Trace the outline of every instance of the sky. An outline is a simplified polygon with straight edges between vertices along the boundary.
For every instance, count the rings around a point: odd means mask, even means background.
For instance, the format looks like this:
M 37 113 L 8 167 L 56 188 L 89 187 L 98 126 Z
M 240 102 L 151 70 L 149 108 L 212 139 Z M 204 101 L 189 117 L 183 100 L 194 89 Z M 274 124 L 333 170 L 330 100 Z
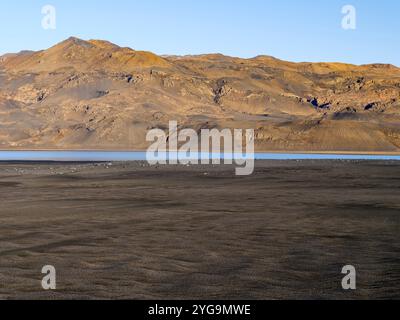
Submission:
M 0 54 L 25 50 L 39 50 L 47 48 L 71 36 L 75 36 L 84 39 L 102 39 L 138 50 L 147 50 L 159 54 L 174 54 L 178 55 L 210 53 L 220 53 L 233 56 L 248 58 L 260 55 L 269 55 L 288 61 L 332 62 L 334 61 L 358 64 L 375 63 L 389 63 L 400 66 L 400 1 L 396 0 L 142 0 L 46 0 L 2 0 L 0 6 Z M 56 29 L 43 29 L 42 24 L 42 8 L 46 5 L 52 5 L 56 10 Z M 344 5 L 352 5 L 356 10 L 356 29 L 342 29 L 342 21 L 346 14 L 341 13 Z

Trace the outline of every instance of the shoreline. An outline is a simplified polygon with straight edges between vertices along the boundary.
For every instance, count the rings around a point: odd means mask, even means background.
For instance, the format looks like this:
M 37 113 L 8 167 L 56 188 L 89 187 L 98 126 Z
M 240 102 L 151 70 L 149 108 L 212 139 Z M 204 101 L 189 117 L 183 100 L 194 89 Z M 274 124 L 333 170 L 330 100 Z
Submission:
M 375 155 L 388 156 L 400 156 L 400 152 L 368 151 L 297 151 L 287 150 L 289 151 L 281 150 L 269 150 L 265 151 L 256 151 L 255 154 L 277 154 L 306 155 L 360 155 L 371 156 Z M 77 152 L 97 153 L 99 152 L 110 153 L 146 153 L 148 150 L 142 150 L 112 149 L 0 149 L 0 153 L 3 152 L 17 153 L 24 152 Z M 172 150 L 168 152 L 180 152 Z
M 186 168 L 190 169 L 197 168 L 205 169 L 209 168 L 228 167 L 235 167 L 235 164 L 226 164 L 222 162 L 219 164 L 208 163 L 210 164 L 161 164 L 151 165 L 145 160 L 93 160 L 91 161 L 85 160 L 10 160 L 0 160 L 0 165 L 67 165 L 107 165 L 107 164 L 116 166 L 121 165 L 141 165 L 146 168 L 166 168 L 170 167 L 175 169 L 178 168 Z M 264 165 L 267 163 L 280 164 L 319 163 L 323 164 L 328 162 L 337 163 L 383 163 L 396 164 L 400 163 L 400 160 L 392 159 L 315 159 L 309 158 L 311 159 L 256 159 L 254 163 Z
M 256 151 L 255 154 L 310 154 L 345 155 L 381 155 L 396 156 L 400 156 L 400 151 L 396 152 L 372 151 L 296 151 L 288 150 L 290 151 L 280 150 L 267 150 L 265 151 Z M 134 153 L 144 153 L 148 150 L 141 150 L 133 149 L 135 150 L 119 149 L 1 149 L 0 147 L 0 152 L 90 152 L 125 153 L 129 152 Z M 176 152 L 175 150 L 170 152 Z

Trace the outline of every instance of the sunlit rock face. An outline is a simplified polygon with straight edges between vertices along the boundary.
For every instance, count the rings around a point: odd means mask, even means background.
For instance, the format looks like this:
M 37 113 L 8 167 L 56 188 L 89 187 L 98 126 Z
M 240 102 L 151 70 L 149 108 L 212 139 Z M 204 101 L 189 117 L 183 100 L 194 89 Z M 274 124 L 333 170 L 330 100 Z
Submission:
M 358 66 L 335 63 L 292 63 L 265 56 L 248 59 L 234 58 L 216 54 L 196 56 L 158 56 L 152 53 L 123 48 L 106 41 L 70 38 L 49 49 L 37 52 L 26 51 L 0 57 L 0 149 L 146 149 L 148 145 L 145 138 L 148 130 L 154 128 L 166 128 L 170 120 L 178 121 L 180 126 L 200 130 L 204 128 L 255 128 L 256 150 L 263 151 L 397 152 L 400 148 L 400 69 L 394 66 L 378 64 Z

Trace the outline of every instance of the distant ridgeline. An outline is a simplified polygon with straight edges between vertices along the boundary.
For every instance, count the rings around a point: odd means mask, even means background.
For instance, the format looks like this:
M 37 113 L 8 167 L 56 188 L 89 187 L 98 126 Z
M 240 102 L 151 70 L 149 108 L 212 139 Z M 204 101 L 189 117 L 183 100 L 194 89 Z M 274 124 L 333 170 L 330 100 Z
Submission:
M 106 41 L 71 38 L 46 50 L 37 52 L 24 51 L 17 54 L 8 54 L 0 58 L 0 149 L 24 149 L 147 150 L 150 144 L 146 140 L 147 131 L 157 128 L 165 129 L 172 120 L 179 122 L 179 129 L 190 128 L 198 132 L 202 129 L 254 129 L 255 147 L 256 151 L 338 152 L 397 153 L 400 146 L 400 69 L 391 65 L 378 64 L 358 66 L 336 63 L 292 63 L 266 56 L 244 59 L 229 57 L 217 54 L 194 56 L 158 56 L 152 53 L 123 48 Z

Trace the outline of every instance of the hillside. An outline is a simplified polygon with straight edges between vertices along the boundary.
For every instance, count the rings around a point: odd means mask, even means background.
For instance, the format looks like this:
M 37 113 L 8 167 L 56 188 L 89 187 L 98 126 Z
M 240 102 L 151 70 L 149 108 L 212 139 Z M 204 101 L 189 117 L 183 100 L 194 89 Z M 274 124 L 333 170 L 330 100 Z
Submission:
M 106 41 L 70 38 L 46 50 L 37 52 L 26 51 L 0 57 L 0 149 L 90 149 L 137 150 L 146 148 L 145 137 L 147 130 L 156 127 L 165 128 L 169 120 L 177 120 L 182 127 L 203 128 L 254 128 L 256 132 L 256 146 L 258 151 L 352 152 L 400 152 L 400 69 L 394 66 L 378 64 L 358 66 L 338 63 L 291 63 L 267 56 L 259 56 L 252 59 L 241 59 L 215 54 L 195 56 L 158 56 L 152 53 L 123 48 Z

